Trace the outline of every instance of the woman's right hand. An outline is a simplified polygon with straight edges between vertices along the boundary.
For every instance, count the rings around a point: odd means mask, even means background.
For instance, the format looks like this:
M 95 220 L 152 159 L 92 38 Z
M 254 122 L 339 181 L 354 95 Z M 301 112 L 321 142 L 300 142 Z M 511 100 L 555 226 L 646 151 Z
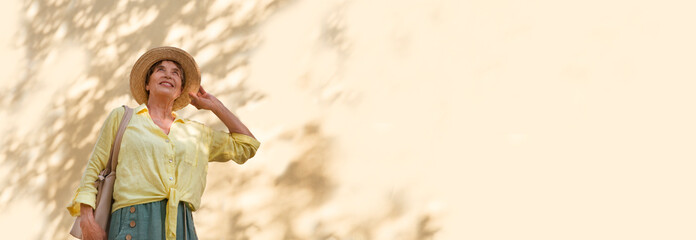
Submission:
M 93 208 L 90 206 L 85 204 L 81 204 L 80 211 L 81 209 L 81 218 L 80 225 L 82 232 L 82 240 L 106 240 L 107 236 L 104 230 L 97 224 L 93 214 Z

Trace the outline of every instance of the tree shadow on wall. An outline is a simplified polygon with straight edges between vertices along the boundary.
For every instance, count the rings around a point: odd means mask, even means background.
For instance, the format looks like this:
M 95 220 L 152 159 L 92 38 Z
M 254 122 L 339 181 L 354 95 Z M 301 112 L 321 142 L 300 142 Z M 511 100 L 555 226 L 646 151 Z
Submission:
M 290 157 L 287 165 L 282 173 L 278 174 L 263 169 L 251 171 L 239 171 L 233 168 L 215 167 L 208 176 L 221 176 L 207 185 L 201 209 L 195 213 L 194 217 L 203 216 L 209 217 L 218 214 L 217 218 L 206 220 L 214 222 L 219 232 L 211 233 L 209 228 L 206 237 L 213 239 L 235 240 L 266 239 L 298 240 L 303 239 L 375 239 L 387 229 L 392 229 L 398 236 L 393 239 L 416 240 L 431 240 L 439 230 L 432 221 L 431 213 L 418 212 L 406 206 L 404 196 L 399 194 L 388 198 L 386 203 L 366 202 L 365 207 L 376 207 L 381 210 L 357 217 L 350 217 L 351 213 L 343 209 L 344 204 L 334 195 L 340 184 L 332 175 L 332 156 L 335 145 L 332 137 L 325 135 L 319 122 L 312 121 L 298 128 L 282 133 L 281 140 L 294 142 L 299 154 Z M 325 216 L 320 212 L 328 207 L 338 211 L 338 216 Z M 399 225 L 404 219 L 409 224 Z M 312 226 L 310 230 L 305 229 L 308 225 Z M 272 164 L 281 164 L 278 160 Z

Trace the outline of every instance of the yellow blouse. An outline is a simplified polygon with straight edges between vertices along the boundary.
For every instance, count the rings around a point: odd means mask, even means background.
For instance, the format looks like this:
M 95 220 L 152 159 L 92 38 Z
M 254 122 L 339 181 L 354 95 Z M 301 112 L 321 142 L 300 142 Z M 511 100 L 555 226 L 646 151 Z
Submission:
M 206 184 L 206 175 L 209 161 L 222 162 L 232 160 L 239 164 L 243 164 L 250 158 L 254 156 L 260 144 L 255 138 L 242 134 L 217 131 L 197 122 L 179 118 L 174 114 L 175 119 L 171 126 L 169 136 L 151 120 L 146 104 L 143 104 L 134 109 L 134 114 L 123 136 L 116 170 L 117 176 L 114 187 L 112 212 L 124 207 L 168 199 L 166 222 L 167 239 L 175 239 L 177 208 L 180 201 L 189 203 L 193 211 L 197 210 Z M 97 191 L 93 183 L 108 162 L 110 149 L 124 111 L 121 106 L 112 111 L 104 123 L 74 198 L 68 209 L 72 216 L 80 215 L 80 202 L 94 207 Z

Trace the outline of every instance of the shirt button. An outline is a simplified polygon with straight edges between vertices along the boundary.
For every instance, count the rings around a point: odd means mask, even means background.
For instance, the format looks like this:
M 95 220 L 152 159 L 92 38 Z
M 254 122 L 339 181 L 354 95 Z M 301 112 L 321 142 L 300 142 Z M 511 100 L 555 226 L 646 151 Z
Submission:
M 136 207 L 130 207 L 130 213 L 134 213 L 136 209 L 134 208 Z
M 172 181 L 173 181 L 173 177 L 169 177 L 169 180 Z
M 168 139 L 166 139 L 165 142 L 169 143 L 171 141 Z
M 172 163 L 174 161 L 171 159 L 169 159 L 169 163 Z

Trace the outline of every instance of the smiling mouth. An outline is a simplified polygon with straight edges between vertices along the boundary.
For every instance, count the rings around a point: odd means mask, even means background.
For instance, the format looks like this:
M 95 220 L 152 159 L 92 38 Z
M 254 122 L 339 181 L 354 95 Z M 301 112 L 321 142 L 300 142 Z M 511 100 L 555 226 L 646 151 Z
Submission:
M 164 81 L 165 82 L 161 82 L 160 85 L 162 85 L 170 87 L 174 87 L 175 86 L 171 83 Z

